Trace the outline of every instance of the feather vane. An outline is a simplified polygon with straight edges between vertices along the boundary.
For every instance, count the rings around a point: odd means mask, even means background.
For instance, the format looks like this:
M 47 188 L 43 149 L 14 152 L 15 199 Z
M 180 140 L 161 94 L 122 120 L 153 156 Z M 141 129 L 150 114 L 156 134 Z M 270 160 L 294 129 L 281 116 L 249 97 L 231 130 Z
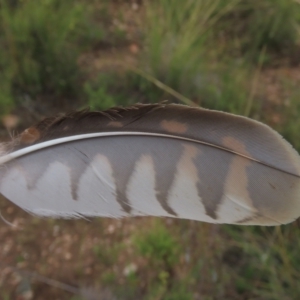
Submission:
M 86 216 L 120 217 L 137 216 L 162 216 L 196 220 L 214 223 L 223 223 L 252 225 L 278 225 L 293 221 L 300 216 L 300 157 L 288 142 L 269 127 L 259 122 L 243 117 L 221 112 L 173 104 L 157 104 L 145 105 L 139 104 L 128 108 L 118 107 L 102 112 L 83 111 L 46 119 L 26 130 L 10 144 L 0 146 L 6 153 L 0 157 L 0 193 L 5 197 L 27 211 L 36 215 L 68 218 Z

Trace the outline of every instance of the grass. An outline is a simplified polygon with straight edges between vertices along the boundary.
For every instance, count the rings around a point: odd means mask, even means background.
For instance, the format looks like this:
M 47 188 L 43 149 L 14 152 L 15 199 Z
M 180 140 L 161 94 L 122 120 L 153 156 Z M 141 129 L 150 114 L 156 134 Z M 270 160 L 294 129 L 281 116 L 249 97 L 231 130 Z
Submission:
M 78 46 L 74 47 L 78 35 L 76 34 L 78 26 L 83 26 L 80 23 L 83 18 L 83 6 L 77 3 L 72 7 L 70 1 L 61 2 L 54 0 L 37 2 L 29 0 L 30 1 L 17 2 L 17 4 L 12 6 L 6 1 L 2 1 L 0 10 L 1 18 L 0 30 L 1 34 L 1 46 L 7 50 L 4 54 L 2 65 L 3 72 L 2 77 L 8 85 L 11 93 L 19 103 L 27 96 L 31 98 L 35 98 L 40 94 L 45 94 L 52 95 L 56 97 L 74 97 L 77 91 L 76 84 L 79 79 L 79 74 L 76 62 L 78 55 Z
M 225 1 L 190 1 L 183 3 L 173 0 L 165 0 L 149 2 L 147 28 L 145 41 L 146 45 L 146 52 L 143 58 L 145 70 L 161 81 L 202 106 L 247 115 L 255 115 L 255 108 L 252 112 L 253 95 L 253 81 L 257 80 L 256 76 L 257 70 L 275 58 L 279 60 L 278 55 L 291 55 L 297 48 L 299 41 L 300 4 L 295 1 L 289 1 L 279 0 L 275 1 L 263 0 L 257 5 L 252 1 L 241 1 L 237 0 Z M 288 47 L 290 52 L 285 51 Z
M 112 246 L 108 246 L 101 244 L 100 245 L 96 245 L 94 246 L 93 251 L 96 256 L 99 260 L 99 261 L 107 266 L 112 266 L 115 262 L 116 261 L 119 254 L 119 253 L 123 250 L 121 249 L 125 247 L 121 244 L 117 244 Z
M 153 76 L 174 89 L 195 101 L 201 103 L 201 99 L 199 99 L 199 91 L 205 86 L 210 85 L 219 80 L 218 75 L 214 70 L 219 67 L 213 62 L 216 56 L 216 51 L 211 47 L 212 29 L 222 16 L 235 6 L 235 1 L 231 1 L 221 7 L 222 1 L 190 1 L 183 3 L 179 1 L 169 0 L 162 1 L 154 1 L 149 4 L 148 11 L 148 27 L 145 41 L 146 45 L 146 58 L 142 59 L 147 63 L 144 68 L 152 74 Z
M 38 100 L 51 102 L 55 105 L 62 102 L 66 103 L 75 102 L 84 99 L 83 81 L 84 75 L 77 62 L 81 54 L 88 49 L 92 48 L 99 43 L 104 42 L 107 37 L 102 25 L 96 26 L 96 20 L 92 17 L 95 12 L 92 7 L 79 1 L 67 0 L 68 1 L 46 0 L 37 2 L 32 0 L 10 2 L 1 0 L 0 5 L 0 44 L 2 51 L 0 59 L 0 102 L 2 106 L 2 115 L 9 109 L 26 101 L 34 105 Z M 110 33 L 109 42 L 113 42 L 111 37 L 117 36 Z M 106 12 L 99 10 L 98 17 Z
M 291 96 L 288 102 L 283 104 L 280 108 L 283 113 L 283 121 L 278 125 L 278 129 L 287 140 L 291 143 L 292 143 L 295 148 L 299 153 L 300 151 L 300 141 L 298 137 L 299 133 L 300 125 L 299 115 L 300 111 L 299 92 L 300 91 L 294 91 L 294 92 Z
M 283 227 L 269 228 L 260 228 L 254 227 L 246 228 L 242 230 L 231 226 L 224 227 L 226 233 L 237 241 L 235 246 L 239 250 L 239 254 L 235 256 L 235 261 L 230 261 L 227 256 L 225 260 L 230 268 L 236 272 L 236 287 L 240 294 L 249 293 L 264 299 L 293 299 L 299 295 L 299 289 L 295 286 L 297 279 L 300 274 L 295 267 L 299 262 L 300 256 L 296 251 L 294 247 L 298 244 L 296 236 L 299 234 L 299 229 L 295 224 Z M 244 238 L 248 241 L 246 244 L 244 240 L 236 240 L 243 234 Z
M 156 221 L 155 225 L 146 232 L 144 231 L 136 237 L 135 242 L 138 252 L 142 255 L 149 259 L 154 264 L 159 266 L 165 270 L 170 270 L 179 259 L 180 245 L 174 238 L 162 223 Z
M 129 105 L 140 102 L 141 103 L 156 103 L 165 100 L 165 97 L 171 98 L 164 91 L 158 88 L 152 83 L 138 74 L 129 72 L 124 74 L 112 73 L 100 74 L 97 78 L 85 83 L 84 89 L 87 96 L 89 106 L 93 109 L 106 109 L 116 105 Z
M 188 285 L 186 284 L 185 280 L 177 281 L 176 276 L 177 271 L 176 267 L 180 262 L 182 254 L 182 249 L 181 242 L 177 235 L 168 230 L 166 224 L 156 219 L 147 230 L 143 230 L 136 235 L 134 239 L 134 243 L 136 250 L 136 252 L 148 260 L 150 268 L 154 271 L 154 275 L 148 281 L 145 299 L 149 299 L 188 300 L 193 299 L 192 295 L 188 289 Z
M 250 0 L 238 1 L 234 9 L 227 14 L 223 16 L 218 25 L 222 33 L 221 38 L 225 41 L 231 41 L 229 49 L 238 56 L 242 56 L 251 61 L 258 61 L 261 50 L 265 48 L 267 53 L 264 63 L 275 64 L 274 60 L 278 59 L 278 54 L 293 55 L 298 45 L 299 39 L 300 4 L 296 1 L 290 0 L 263 0 L 255 3 Z M 225 45 L 224 50 L 228 51 Z

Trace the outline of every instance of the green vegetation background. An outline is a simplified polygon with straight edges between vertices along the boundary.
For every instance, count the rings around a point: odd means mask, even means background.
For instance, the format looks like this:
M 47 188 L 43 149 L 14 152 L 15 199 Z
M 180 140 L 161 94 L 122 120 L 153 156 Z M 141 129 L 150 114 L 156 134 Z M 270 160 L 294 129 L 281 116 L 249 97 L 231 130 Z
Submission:
M 300 151 L 299 133 L 300 129 L 300 90 L 297 82 L 300 57 L 300 2 L 296 0 L 188 0 L 116 1 L 44 0 L 0 0 L 0 115 L 19 114 L 20 126 L 26 126 L 28 121 L 57 112 L 89 106 L 93 109 L 104 109 L 117 105 L 128 105 L 138 102 L 146 103 L 166 100 L 226 111 L 251 117 L 267 123 L 280 132 Z M 92 251 L 96 263 L 103 266 L 101 274 L 92 273 L 89 284 L 85 282 L 83 273 L 77 270 L 76 276 L 69 275 L 75 285 L 86 284 L 110 290 L 108 299 L 160 299 L 175 300 L 198 299 L 241 299 L 294 300 L 300 298 L 300 228 L 296 223 L 276 228 L 229 226 L 217 226 L 184 221 L 170 224 L 164 220 L 155 220 L 132 232 L 131 241 L 132 254 L 127 256 L 128 260 L 140 259 L 146 263 L 139 265 L 136 261 L 126 274 L 119 274 L 114 268 L 126 245 L 121 233 L 114 243 L 94 245 Z M 16 290 L 13 286 L 0 281 L 0 299 L 15 299 Z M 56 293 L 60 299 L 70 299 L 70 294 L 62 290 Z M 9 264 L 26 261 L 22 254 L 18 254 Z M 25 232 L 35 232 L 34 223 L 27 225 Z M 270 83 L 269 74 L 277 74 L 276 84 Z M 292 80 L 284 74 L 292 71 L 297 73 Z M 85 295 L 75 295 L 72 299 L 90 299 Z M 30 287 L 37 296 L 39 284 Z M 53 222 L 35 221 L 42 222 L 52 230 Z M 46 275 L 51 267 L 43 265 Z M 276 95 L 269 96 L 273 87 Z

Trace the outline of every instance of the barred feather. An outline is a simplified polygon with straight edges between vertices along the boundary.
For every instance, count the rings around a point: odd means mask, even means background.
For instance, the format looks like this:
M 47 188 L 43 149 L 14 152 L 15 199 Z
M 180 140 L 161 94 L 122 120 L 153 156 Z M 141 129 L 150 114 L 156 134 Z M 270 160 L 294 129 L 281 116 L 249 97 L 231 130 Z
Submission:
M 162 216 L 197 220 L 214 223 L 269 225 L 277 225 L 291 222 L 300 216 L 300 160 L 298 154 L 281 136 L 266 125 L 250 119 L 226 113 L 172 104 L 159 104 L 145 105 L 140 104 L 127 108 L 116 107 L 104 112 L 82 111 L 47 119 L 26 130 L 9 145 L 0 145 L 1 152 L 8 152 L 0 157 L 0 193 L 8 199 L 27 211 L 41 216 L 62 217 L 101 216 L 106 217 L 153 216 Z

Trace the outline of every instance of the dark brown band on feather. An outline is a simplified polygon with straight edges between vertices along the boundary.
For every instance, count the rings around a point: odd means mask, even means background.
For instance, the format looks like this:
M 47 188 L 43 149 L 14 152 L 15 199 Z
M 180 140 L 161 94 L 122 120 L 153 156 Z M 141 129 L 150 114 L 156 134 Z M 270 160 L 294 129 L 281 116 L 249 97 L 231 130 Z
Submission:
M 244 149 L 253 159 L 280 170 L 300 177 L 300 168 L 298 167 L 299 158 L 297 153 L 274 131 L 267 126 L 263 124 L 250 119 L 234 115 L 216 111 L 207 110 L 199 108 L 173 104 L 137 104 L 128 108 L 117 107 L 101 112 L 91 112 L 87 110 L 81 111 L 46 119 L 34 126 L 39 135 L 34 134 L 32 139 L 24 133 L 24 138 L 27 143 L 19 143 L 17 146 L 13 145 L 7 149 L 12 148 L 12 151 L 25 147 L 29 144 L 42 142 L 48 140 L 73 135 L 78 135 L 87 133 L 117 131 L 129 131 L 159 133 L 170 133 L 167 128 L 163 128 L 162 122 L 166 122 L 166 124 L 186 124 L 186 131 L 183 133 L 183 127 L 178 128 L 177 133 L 173 132 L 174 135 L 197 140 L 224 148 L 242 155 L 246 155 L 242 150 L 233 143 L 224 142 L 224 137 L 229 135 L 233 139 L 244 145 Z M 122 127 L 113 126 L 116 124 L 120 125 L 122 123 Z

